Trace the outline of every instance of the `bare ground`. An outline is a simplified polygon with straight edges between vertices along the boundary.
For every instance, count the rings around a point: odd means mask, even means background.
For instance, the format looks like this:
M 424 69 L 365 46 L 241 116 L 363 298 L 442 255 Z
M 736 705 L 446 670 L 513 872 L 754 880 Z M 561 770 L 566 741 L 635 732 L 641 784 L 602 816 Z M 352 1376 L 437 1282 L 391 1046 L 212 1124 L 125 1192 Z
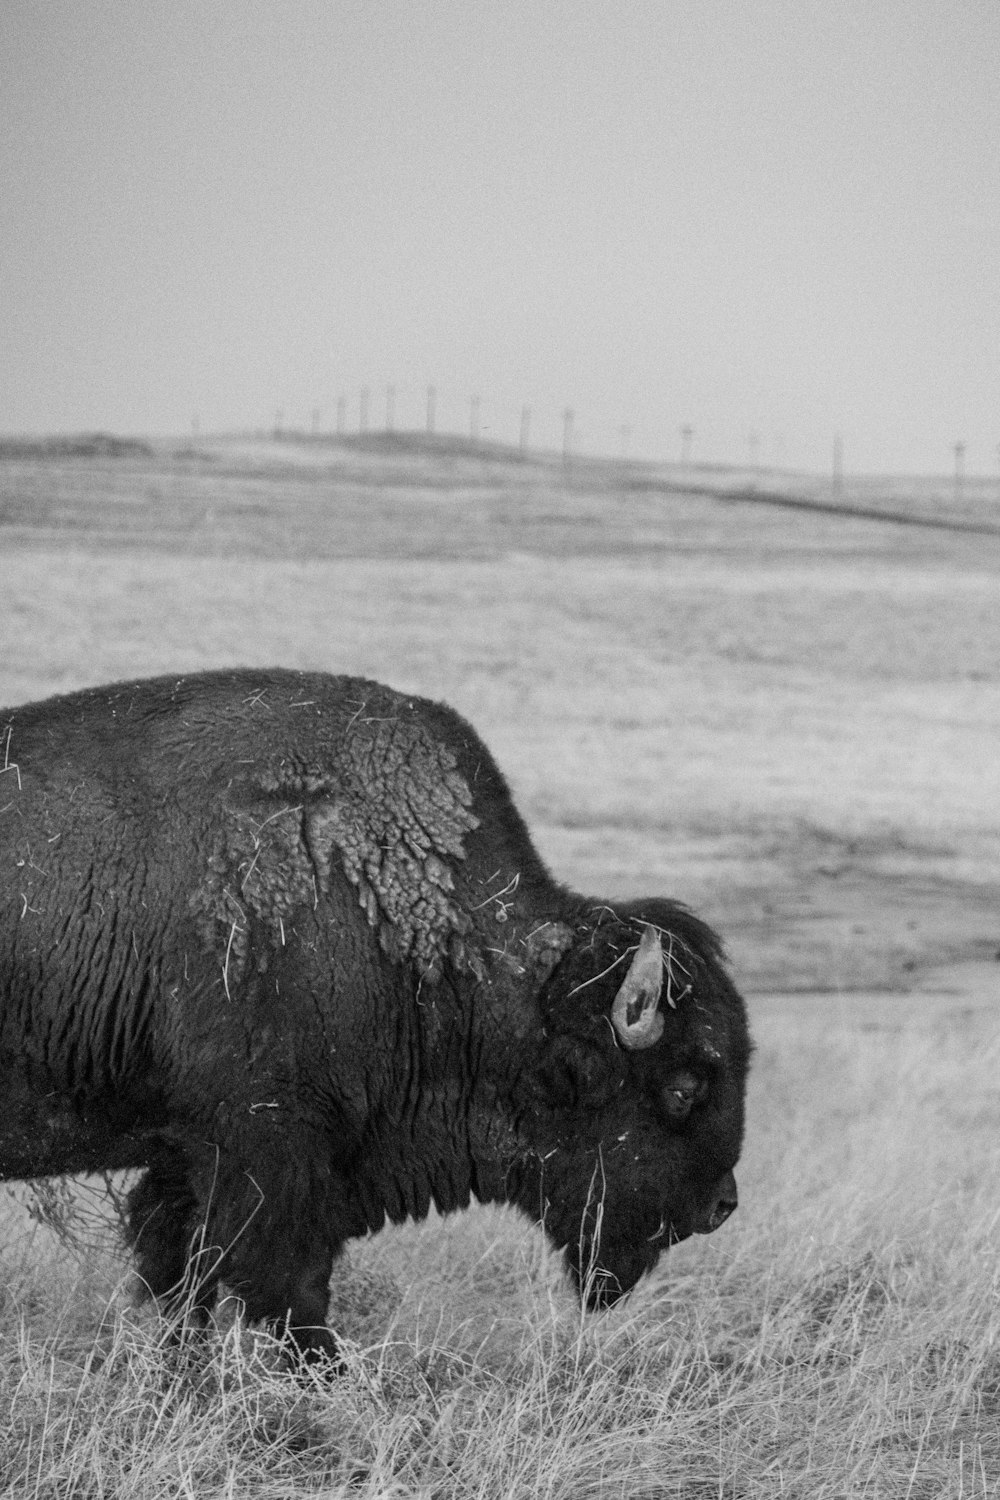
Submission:
M 909 988 L 928 965 L 993 960 L 1000 949 L 1000 555 L 1000 505 L 987 487 L 955 495 L 931 484 L 857 482 L 834 502 L 801 477 L 655 471 L 637 466 L 524 461 L 496 449 L 401 439 L 363 443 L 222 441 L 193 448 L 63 445 L 0 457 L 0 702 L 13 702 L 99 680 L 239 662 L 278 663 L 371 675 L 452 702 L 471 718 L 504 765 L 543 852 L 561 879 L 600 894 L 672 893 L 704 911 L 723 931 L 741 981 L 750 991 Z

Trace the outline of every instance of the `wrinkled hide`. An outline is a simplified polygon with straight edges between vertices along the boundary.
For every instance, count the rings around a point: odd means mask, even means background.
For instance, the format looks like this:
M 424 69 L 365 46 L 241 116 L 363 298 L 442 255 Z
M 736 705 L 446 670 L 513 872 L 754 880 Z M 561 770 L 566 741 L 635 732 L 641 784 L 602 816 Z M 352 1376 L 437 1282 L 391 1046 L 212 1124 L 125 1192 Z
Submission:
M 175 1316 L 183 1301 L 203 1320 L 222 1281 L 244 1301 L 248 1317 L 287 1327 L 305 1355 L 336 1353 L 325 1323 L 331 1267 L 345 1240 L 393 1221 L 481 1201 L 510 1201 L 544 1225 L 594 1307 L 615 1300 L 677 1239 L 716 1227 L 734 1206 L 749 1047 L 744 1011 L 710 930 L 684 909 L 663 899 L 615 905 L 580 898 L 553 882 L 537 857 L 499 771 L 471 728 L 447 708 L 362 680 L 303 673 L 242 671 L 114 685 L 0 713 L 0 1176 L 11 1178 L 143 1166 L 129 1203 L 130 1235 L 143 1284 Z

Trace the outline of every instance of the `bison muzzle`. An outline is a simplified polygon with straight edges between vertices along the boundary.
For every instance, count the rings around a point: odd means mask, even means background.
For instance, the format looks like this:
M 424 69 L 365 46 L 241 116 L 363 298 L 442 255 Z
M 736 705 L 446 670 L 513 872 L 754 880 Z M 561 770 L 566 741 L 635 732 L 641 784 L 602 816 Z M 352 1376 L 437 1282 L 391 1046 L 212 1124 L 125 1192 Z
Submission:
M 615 1302 L 677 1240 L 716 1229 L 734 1209 L 749 1045 L 745 1013 L 711 930 L 681 905 L 661 898 L 615 903 L 581 897 L 554 882 L 537 855 L 502 776 L 476 733 L 449 708 L 360 679 L 274 670 L 222 672 L 111 685 L 0 712 L 0 1178 L 145 1168 L 129 1199 L 129 1234 L 141 1280 L 169 1316 L 206 1323 L 221 1283 L 243 1300 L 246 1318 L 287 1330 L 302 1356 L 336 1359 L 336 1342 L 325 1323 L 332 1266 L 345 1241 L 393 1221 L 495 1200 L 516 1204 L 564 1248 L 581 1293 L 594 1308 Z

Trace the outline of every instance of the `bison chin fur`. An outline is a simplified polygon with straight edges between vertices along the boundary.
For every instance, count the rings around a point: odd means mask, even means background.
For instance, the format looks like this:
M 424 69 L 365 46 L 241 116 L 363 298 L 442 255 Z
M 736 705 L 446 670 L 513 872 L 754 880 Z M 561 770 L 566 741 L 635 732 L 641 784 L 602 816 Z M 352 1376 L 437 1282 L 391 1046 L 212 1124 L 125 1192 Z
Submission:
M 586 1308 L 592 1312 L 605 1310 L 614 1306 L 631 1292 L 643 1275 L 654 1268 L 660 1252 L 651 1246 L 603 1245 L 599 1251 L 585 1245 L 567 1256 L 572 1279 Z

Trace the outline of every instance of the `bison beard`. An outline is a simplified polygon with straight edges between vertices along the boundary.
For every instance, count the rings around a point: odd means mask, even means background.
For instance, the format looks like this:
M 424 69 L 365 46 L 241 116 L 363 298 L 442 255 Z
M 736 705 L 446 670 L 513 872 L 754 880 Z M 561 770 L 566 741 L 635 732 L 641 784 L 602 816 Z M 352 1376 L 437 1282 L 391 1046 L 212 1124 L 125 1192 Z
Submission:
M 336 1341 L 325 1325 L 331 1269 L 344 1241 L 393 1221 L 481 1201 L 510 1201 L 546 1227 L 591 1306 L 605 1306 L 630 1289 L 673 1241 L 716 1228 L 734 1207 L 749 1045 L 744 1007 L 725 970 L 716 936 L 683 906 L 661 899 L 605 904 L 555 884 L 537 856 L 500 773 L 474 731 L 448 708 L 359 679 L 278 671 L 217 673 L 112 685 L 0 713 L 0 1099 L 0 1177 L 146 1168 L 129 1198 L 129 1235 L 142 1283 L 178 1323 L 205 1325 L 221 1283 L 243 1300 L 247 1317 L 286 1330 L 302 1356 L 336 1360 Z

